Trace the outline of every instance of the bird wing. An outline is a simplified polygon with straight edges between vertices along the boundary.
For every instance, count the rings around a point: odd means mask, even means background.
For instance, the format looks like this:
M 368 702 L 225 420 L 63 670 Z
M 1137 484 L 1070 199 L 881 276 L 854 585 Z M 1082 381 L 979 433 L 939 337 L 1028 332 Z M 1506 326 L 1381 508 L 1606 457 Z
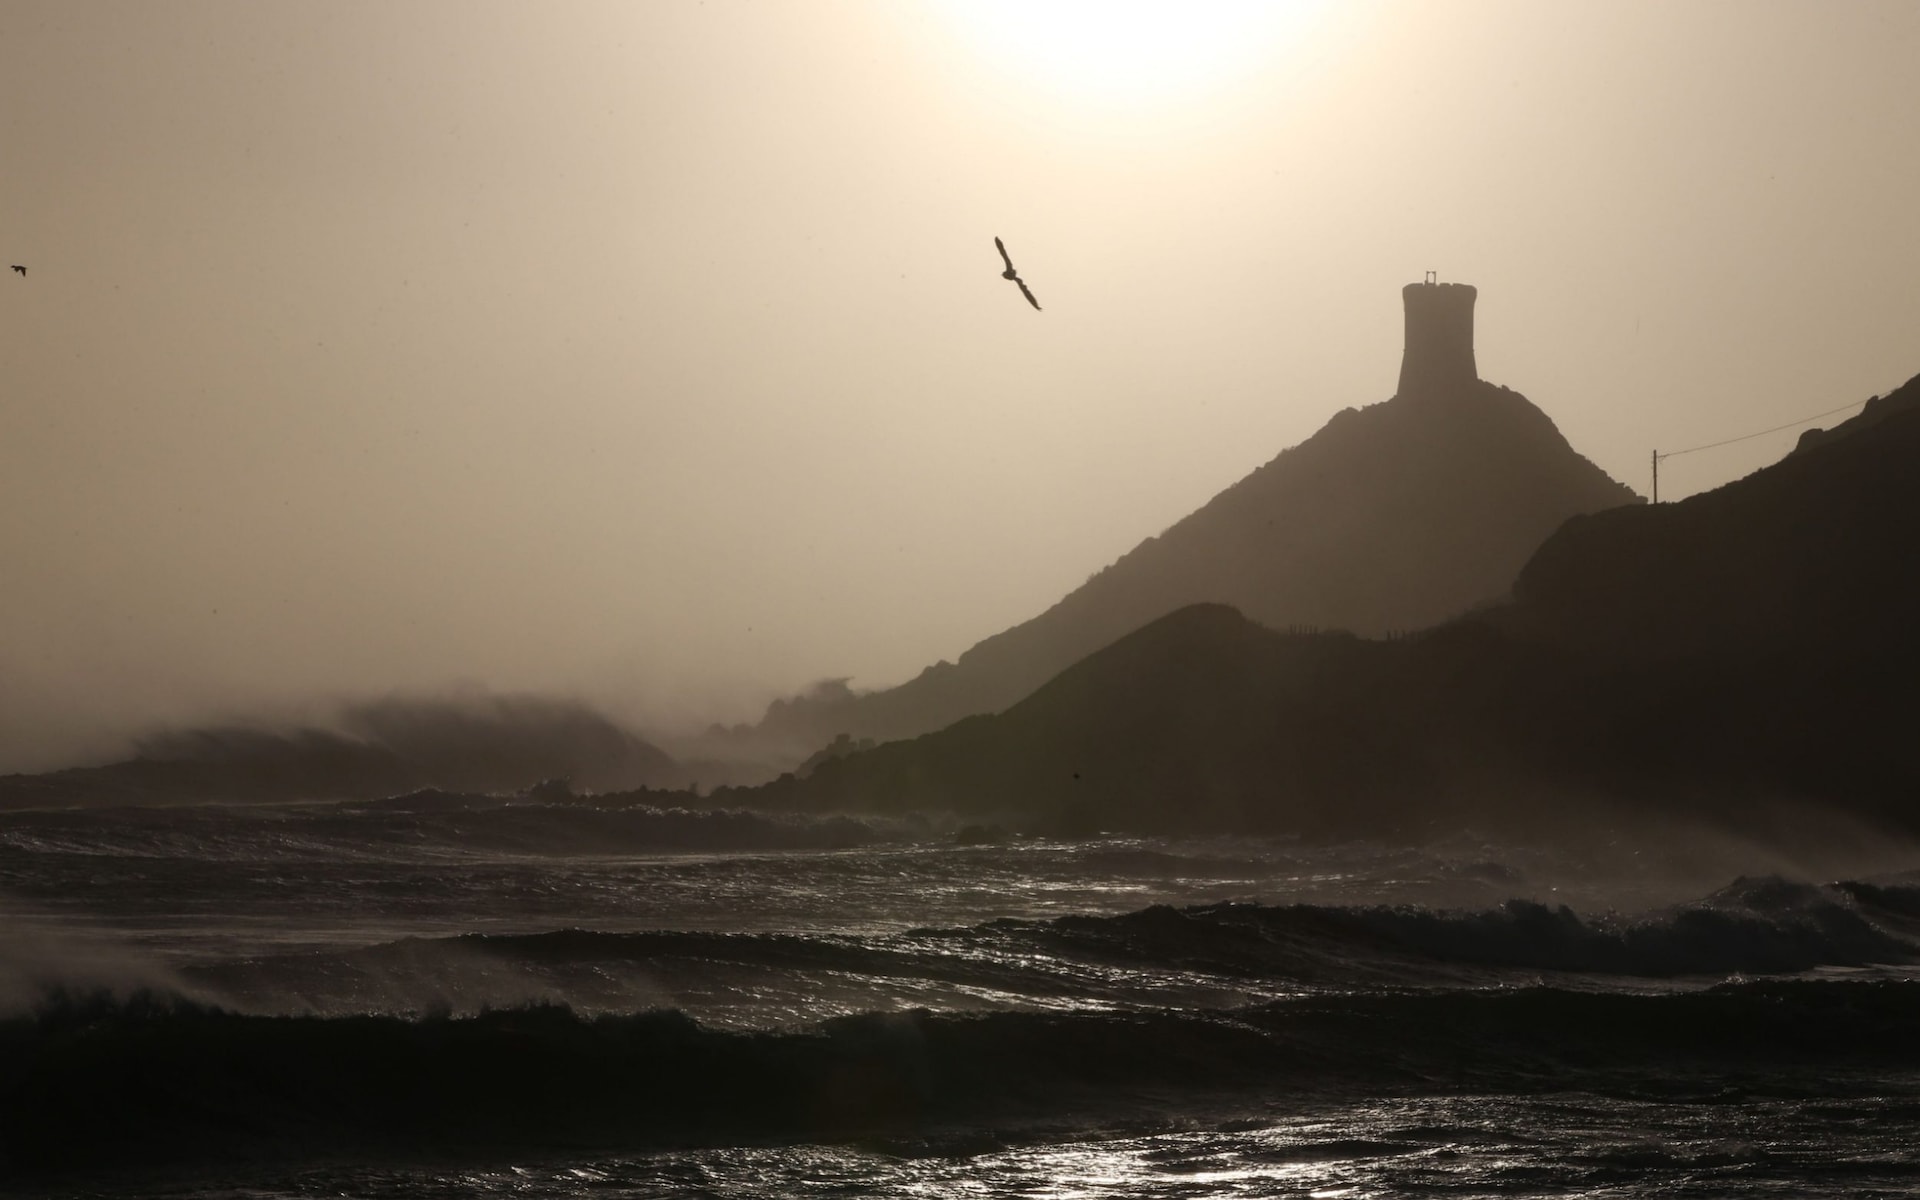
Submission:
M 994 243 L 1006 266 L 1006 270 L 1012 271 L 1015 269 L 1001 239 L 997 235 L 994 239 Z
M 1024 281 L 1016 277 L 1015 281 L 1023 294 L 1030 304 L 1038 311 L 1042 308 L 1032 292 Z
M 11 266 L 11 269 L 24 276 L 27 272 L 26 266 L 16 264 Z

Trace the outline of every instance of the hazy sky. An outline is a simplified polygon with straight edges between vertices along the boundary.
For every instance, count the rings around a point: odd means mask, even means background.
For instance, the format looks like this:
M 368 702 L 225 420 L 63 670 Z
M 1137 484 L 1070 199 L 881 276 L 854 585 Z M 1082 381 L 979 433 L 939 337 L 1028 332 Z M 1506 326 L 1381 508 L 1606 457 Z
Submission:
M 1887 391 L 1920 370 L 1920 3 L 1420 3 L 1263 5 L 836 2 L 0 2 L 0 263 L 0 355 L 0 770 L 58 766 L 151 722 L 284 711 L 315 699 L 463 686 L 578 693 L 630 716 L 741 716 L 824 675 L 884 686 L 1032 614 L 1345 408 L 1387 399 L 1398 375 L 1401 286 L 1428 271 L 1477 285 L 1480 374 L 1526 393 L 1597 464 L 1644 493 L 1649 454 L 1745 433 Z M 1780 456 L 1798 431 L 1665 463 L 1662 498 L 1713 487 Z M 1046 310 L 1035 314 L 1000 276 L 992 237 L 1003 237 Z

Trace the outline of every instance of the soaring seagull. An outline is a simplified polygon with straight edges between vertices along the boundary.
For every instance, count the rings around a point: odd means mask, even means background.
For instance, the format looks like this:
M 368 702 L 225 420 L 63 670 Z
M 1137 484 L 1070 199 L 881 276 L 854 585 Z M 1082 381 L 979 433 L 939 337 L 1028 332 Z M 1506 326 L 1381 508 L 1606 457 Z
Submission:
M 12 264 L 11 269 L 24 277 L 27 273 L 27 269 L 24 265 Z
M 1033 293 L 1019 276 L 1000 238 L 995 236 L 994 243 L 1006 267 L 1002 274 L 1002 278 L 1015 282 L 1027 300 L 1038 312 L 1041 308 Z

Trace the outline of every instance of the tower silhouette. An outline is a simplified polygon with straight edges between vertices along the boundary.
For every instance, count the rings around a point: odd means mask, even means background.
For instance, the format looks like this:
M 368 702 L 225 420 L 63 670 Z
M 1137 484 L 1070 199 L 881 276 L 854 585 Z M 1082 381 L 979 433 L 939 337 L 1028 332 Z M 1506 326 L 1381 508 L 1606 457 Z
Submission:
M 1478 380 L 1473 341 L 1473 310 L 1478 291 L 1473 285 L 1434 282 L 1430 272 L 1427 281 L 1404 286 L 1405 336 L 1398 394 L 1444 390 L 1472 383 Z

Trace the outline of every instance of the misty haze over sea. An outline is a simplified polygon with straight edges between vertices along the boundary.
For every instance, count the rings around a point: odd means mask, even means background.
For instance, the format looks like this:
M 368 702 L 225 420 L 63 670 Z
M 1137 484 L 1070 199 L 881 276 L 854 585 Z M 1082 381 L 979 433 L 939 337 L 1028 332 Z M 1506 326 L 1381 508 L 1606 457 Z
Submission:
M 8 0 L 0 12 L 0 713 L 0 1194 L 28 1197 L 893 1197 L 1906 1196 L 1920 1193 L 1920 380 L 1917 7 L 1891 0 L 1825 5 L 999 0 L 264 6 Z

